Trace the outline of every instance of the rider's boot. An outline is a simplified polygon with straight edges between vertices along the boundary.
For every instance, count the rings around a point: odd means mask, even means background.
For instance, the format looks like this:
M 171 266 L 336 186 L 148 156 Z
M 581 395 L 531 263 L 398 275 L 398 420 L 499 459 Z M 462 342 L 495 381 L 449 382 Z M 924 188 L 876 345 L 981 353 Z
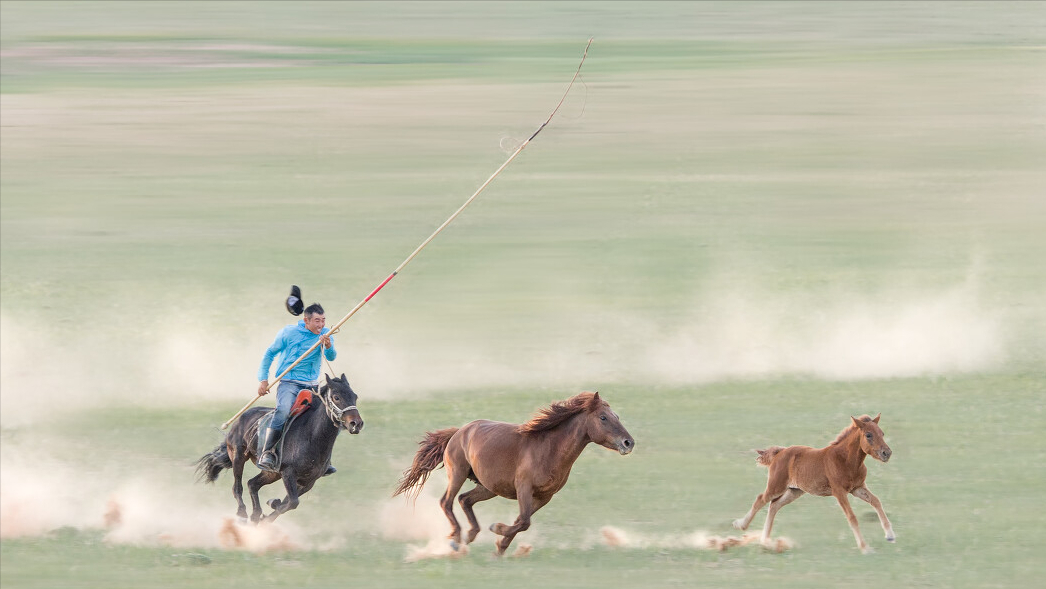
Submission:
M 260 457 L 257 462 L 258 469 L 269 471 L 276 471 L 277 459 L 274 449 L 282 429 L 276 429 L 268 426 L 264 431 L 260 432 L 258 441 Z

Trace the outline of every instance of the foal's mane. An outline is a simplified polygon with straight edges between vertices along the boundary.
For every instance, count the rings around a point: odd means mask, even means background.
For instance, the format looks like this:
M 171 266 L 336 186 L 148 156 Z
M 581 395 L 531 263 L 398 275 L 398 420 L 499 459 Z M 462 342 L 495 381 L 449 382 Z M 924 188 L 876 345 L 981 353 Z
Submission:
M 529 421 L 518 426 L 518 431 L 524 435 L 537 433 L 550 430 L 560 425 L 572 417 L 587 410 L 596 394 L 591 392 L 583 392 L 563 401 L 553 402 L 549 407 L 539 410 Z
M 836 438 L 828 445 L 836 445 L 842 442 L 855 428 L 854 424 L 851 422 L 848 426 L 841 431 Z M 872 417 L 866 414 L 857 418 L 858 421 L 865 422 L 872 422 Z

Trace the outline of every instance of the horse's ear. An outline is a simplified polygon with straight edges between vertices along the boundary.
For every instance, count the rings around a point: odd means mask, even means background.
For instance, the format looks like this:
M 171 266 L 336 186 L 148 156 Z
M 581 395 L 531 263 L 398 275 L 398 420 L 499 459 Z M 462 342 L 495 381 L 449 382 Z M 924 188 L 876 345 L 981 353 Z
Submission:
M 329 375 L 325 373 L 324 375 L 328 386 L 331 384 L 331 380 Z
M 342 373 L 341 378 L 341 380 L 347 382 L 347 379 L 345 373 Z
M 587 408 L 590 411 L 595 411 L 599 409 L 602 404 L 602 400 L 599 395 L 598 391 L 593 394 L 588 403 Z
M 880 413 L 876 415 L 876 417 L 872 419 L 872 422 L 877 423 L 879 422 L 881 415 L 881 411 Z
M 851 419 L 852 421 L 854 426 L 858 429 L 862 429 L 861 424 L 857 419 L 852 416 L 851 415 Z

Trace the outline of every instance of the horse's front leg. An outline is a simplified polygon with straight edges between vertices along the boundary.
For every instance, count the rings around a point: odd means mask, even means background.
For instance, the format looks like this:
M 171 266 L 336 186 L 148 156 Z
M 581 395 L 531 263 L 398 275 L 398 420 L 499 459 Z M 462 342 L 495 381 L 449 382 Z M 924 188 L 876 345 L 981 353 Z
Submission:
M 242 481 L 244 466 L 247 460 L 245 449 L 238 447 L 230 447 L 228 450 L 233 463 L 234 484 L 233 485 L 233 494 L 238 504 L 237 517 L 247 519 L 247 514 L 246 507 L 243 500 L 243 486 Z
M 300 493 L 296 475 L 291 469 L 283 469 L 282 476 L 287 494 L 283 501 L 273 500 L 270 504 L 275 510 L 263 519 L 266 521 L 273 521 L 280 515 L 286 512 L 294 509 L 298 506 Z
M 867 502 L 875 509 L 878 515 L 880 522 L 885 534 L 885 539 L 889 542 L 895 542 L 895 535 L 890 522 L 879 499 L 864 486 L 857 488 L 851 492 L 854 496 Z
M 248 489 L 252 502 L 252 513 L 250 518 L 252 522 L 258 523 L 263 516 L 261 504 L 258 493 L 261 487 L 265 486 L 279 480 L 281 474 L 269 471 L 261 471 L 260 473 L 248 481 Z
M 490 530 L 503 537 L 496 542 L 497 556 L 503 555 L 514 538 L 516 534 L 529 529 L 532 515 L 547 503 L 550 499 L 538 499 L 532 495 L 532 489 L 528 486 L 517 489 L 517 495 L 520 508 L 520 514 L 512 526 L 500 523 L 491 524 Z
M 868 554 L 873 550 L 867 545 L 860 532 L 857 518 L 850 505 L 846 492 L 842 490 L 833 489 L 833 495 L 837 500 L 845 515 L 851 528 L 857 542 L 859 548 L 863 553 Z

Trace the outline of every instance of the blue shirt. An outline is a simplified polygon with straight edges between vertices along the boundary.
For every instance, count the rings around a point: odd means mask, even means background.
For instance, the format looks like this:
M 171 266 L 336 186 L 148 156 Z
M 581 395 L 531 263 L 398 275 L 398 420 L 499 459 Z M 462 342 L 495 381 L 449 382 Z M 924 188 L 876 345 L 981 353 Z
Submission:
M 276 376 L 280 375 L 304 353 L 319 340 L 320 336 L 308 330 L 302 319 L 296 324 L 288 325 L 279 332 L 274 341 L 265 352 L 258 373 L 258 381 L 268 380 L 270 368 L 274 360 L 278 357 Z M 282 378 L 286 379 L 311 383 L 318 381 L 321 370 L 320 345 Z M 324 350 L 327 360 L 332 361 L 338 356 L 331 338 L 331 347 Z M 330 330 L 324 327 L 320 334 L 327 334 Z

